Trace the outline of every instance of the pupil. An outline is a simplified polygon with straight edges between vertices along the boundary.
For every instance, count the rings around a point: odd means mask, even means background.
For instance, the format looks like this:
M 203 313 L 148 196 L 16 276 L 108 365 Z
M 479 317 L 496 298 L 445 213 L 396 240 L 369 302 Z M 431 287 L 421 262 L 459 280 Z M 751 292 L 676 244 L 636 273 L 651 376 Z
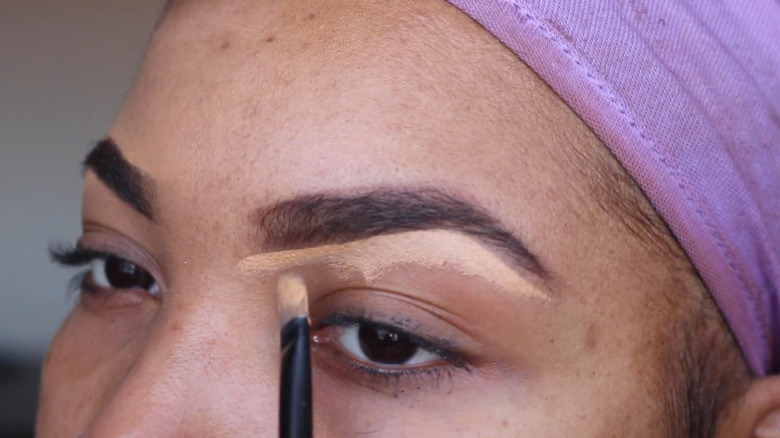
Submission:
M 115 257 L 108 257 L 105 263 L 105 270 L 106 278 L 113 287 L 120 289 L 138 288 L 147 289 L 152 287 L 154 283 L 153 278 L 145 271 L 134 264 L 122 259 Z
M 401 365 L 405 363 L 414 356 L 419 347 L 404 334 L 389 328 L 381 327 L 374 325 L 360 324 L 358 335 L 360 346 L 367 358 L 375 362 L 384 364 Z

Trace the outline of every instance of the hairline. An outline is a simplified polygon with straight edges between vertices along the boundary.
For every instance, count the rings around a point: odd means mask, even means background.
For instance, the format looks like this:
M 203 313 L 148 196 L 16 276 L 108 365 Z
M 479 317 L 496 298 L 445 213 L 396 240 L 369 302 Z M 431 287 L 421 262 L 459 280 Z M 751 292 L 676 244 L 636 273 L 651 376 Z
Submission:
M 669 268 L 679 286 L 663 292 L 663 301 L 669 312 L 667 323 L 656 331 L 655 336 L 669 346 L 662 351 L 656 375 L 649 384 L 654 392 L 660 395 L 668 437 L 710 437 L 737 404 L 750 378 L 750 373 L 743 355 L 732 332 L 706 286 L 676 237 L 643 191 L 605 144 L 599 138 L 597 147 L 585 148 L 573 147 L 581 177 L 590 196 L 595 200 L 599 207 L 620 224 L 626 231 L 640 242 L 650 256 L 663 261 Z

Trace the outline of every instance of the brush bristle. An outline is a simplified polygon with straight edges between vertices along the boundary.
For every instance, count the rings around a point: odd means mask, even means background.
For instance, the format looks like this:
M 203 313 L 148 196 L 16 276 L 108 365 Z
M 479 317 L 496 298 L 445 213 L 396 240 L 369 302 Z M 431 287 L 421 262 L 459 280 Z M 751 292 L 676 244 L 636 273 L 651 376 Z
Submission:
M 303 279 L 296 275 L 283 275 L 279 278 L 277 294 L 280 320 L 283 327 L 291 319 L 302 316 L 308 318 L 308 295 L 306 285 Z

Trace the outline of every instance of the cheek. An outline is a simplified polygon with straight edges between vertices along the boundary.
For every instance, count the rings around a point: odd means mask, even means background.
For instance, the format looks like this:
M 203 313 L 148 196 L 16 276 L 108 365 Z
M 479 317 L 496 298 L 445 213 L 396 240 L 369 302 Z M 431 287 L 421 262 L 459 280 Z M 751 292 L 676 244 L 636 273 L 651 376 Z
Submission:
M 62 436 L 75 435 L 85 428 L 98 412 L 104 400 L 123 378 L 132 363 L 137 340 L 143 337 L 143 322 L 136 316 L 129 318 L 120 315 L 108 316 L 98 316 L 77 305 L 62 326 L 51 344 L 43 365 L 40 399 L 36 429 L 41 436 L 47 436 L 53 432 Z

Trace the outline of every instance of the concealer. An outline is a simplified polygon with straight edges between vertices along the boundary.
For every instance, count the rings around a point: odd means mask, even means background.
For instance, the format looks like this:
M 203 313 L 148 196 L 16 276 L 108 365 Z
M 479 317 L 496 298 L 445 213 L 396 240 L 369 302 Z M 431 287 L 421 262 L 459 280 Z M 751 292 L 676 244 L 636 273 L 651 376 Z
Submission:
M 467 277 L 478 277 L 493 284 L 499 289 L 513 296 L 520 295 L 535 299 L 550 300 L 549 294 L 530 282 L 513 267 L 474 239 L 461 233 L 444 230 L 425 230 L 373 237 L 365 240 L 347 243 L 253 255 L 241 260 L 239 267 L 243 274 L 258 277 L 275 276 L 288 270 L 317 261 L 324 263 L 345 274 L 349 272 L 359 272 L 365 280 L 371 282 L 395 265 L 411 264 L 436 269 L 447 267 Z

